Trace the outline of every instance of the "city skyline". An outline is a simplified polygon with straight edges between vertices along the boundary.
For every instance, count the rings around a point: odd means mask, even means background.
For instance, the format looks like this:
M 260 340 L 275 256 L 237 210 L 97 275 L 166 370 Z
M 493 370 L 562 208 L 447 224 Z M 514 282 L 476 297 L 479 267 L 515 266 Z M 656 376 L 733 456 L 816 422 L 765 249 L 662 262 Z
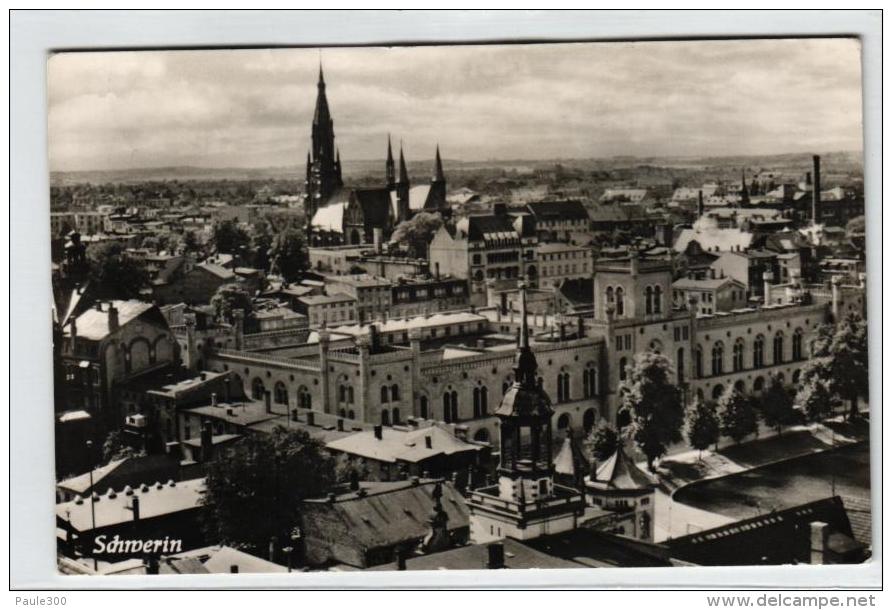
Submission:
M 76 53 L 53 56 L 48 63 L 49 155 L 51 171 L 101 171 L 180 166 L 215 168 L 302 167 L 309 145 L 305 126 L 312 116 L 320 59 L 324 66 L 336 137 L 345 164 L 384 158 L 387 134 L 404 143 L 409 161 L 430 159 L 438 142 L 445 158 L 465 161 L 606 158 L 617 156 L 664 157 L 751 155 L 862 150 L 859 42 L 854 39 L 784 39 L 771 40 L 405 47 Z M 518 100 L 506 113 L 504 100 Z

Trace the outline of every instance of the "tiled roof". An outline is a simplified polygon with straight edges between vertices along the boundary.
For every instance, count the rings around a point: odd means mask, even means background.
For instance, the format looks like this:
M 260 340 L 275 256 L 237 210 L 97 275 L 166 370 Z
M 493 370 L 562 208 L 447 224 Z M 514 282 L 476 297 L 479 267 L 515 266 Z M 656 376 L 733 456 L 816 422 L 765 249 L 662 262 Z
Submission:
M 387 188 L 378 188 L 374 189 L 357 189 L 352 192 L 352 196 L 361 209 L 364 222 L 369 225 L 382 227 L 387 225 L 390 216 L 391 194 Z
M 731 251 L 748 249 L 753 239 L 753 234 L 739 229 L 715 229 L 707 230 L 683 229 L 674 244 L 674 251 L 679 252 L 684 252 L 690 242 L 697 241 L 704 250 L 711 251 Z
M 176 512 L 199 508 L 205 487 L 204 478 L 177 482 L 172 486 L 166 482 L 159 488 L 155 485 L 147 485 L 134 489 L 132 496 L 122 492 L 112 497 L 104 495 L 94 502 L 96 528 L 102 528 L 134 520 L 131 508 L 133 496 L 139 498 L 141 519 L 148 519 Z M 57 504 L 55 509 L 57 517 L 70 523 L 77 531 L 84 532 L 92 529 L 91 503 L 89 498 L 85 498 L 78 504 L 78 500 Z
M 479 451 L 481 446 L 468 443 L 457 438 L 451 432 L 435 424 L 428 427 L 410 430 L 401 430 L 389 427 L 382 427 L 382 439 L 376 438 L 374 431 L 362 431 L 326 444 L 327 449 L 358 455 L 370 459 L 391 463 L 399 461 L 417 463 L 441 455 L 452 455 L 458 453 Z M 430 448 L 426 445 L 430 438 Z
M 338 498 L 333 502 L 322 499 L 306 501 L 303 506 L 304 526 L 309 531 L 313 531 L 317 538 L 324 539 L 335 545 L 348 545 L 364 549 L 373 549 L 422 538 L 430 531 L 429 519 L 435 504 L 433 493 L 439 480 L 427 480 L 417 482 L 405 481 L 380 491 L 366 490 L 363 495 L 355 492 Z M 441 502 L 448 519 L 446 528 L 453 530 L 469 526 L 469 513 L 465 500 L 450 482 L 441 482 L 442 495 Z
M 235 275 L 233 271 L 217 264 L 204 262 L 196 266 L 224 280 L 232 279 Z
M 554 201 L 552 202 L 537 202 L 528 204 L 527 208 L 533 215 L 539 219 L 551 219 L 574 220 L 584 219 L 588 220 L 589 216 L 583 204 L 579 201 Z
M 629 490 L 645 489 L 654 485 L 654 481 L 635 464 L 626 454 L 624 449 L 620 448 L 607 460 L 597 467 L 595 481 L 586 481 L 593 487 L 604 489 Z
M 740 284 L 730 277 L 709 279 L 702 279 L 682 278 L 672 283 L 672 288 L 682 290 L 714 290 L 719 288 L 730 282 Z
M 109 305 L 105 302 L 102 311 L 92 308 L 85 311 L 76 318 L 77 336 L 80 338 L 98 341 L 103 339 L 110 333 L 108 323 Z M 120 328 L 153 308 L 152 304 L 134 300 L 111 302 L 118 309 L 118 321 Z M 70 326 L 65 333 L 70 335 Z
M 406 571 L 426 570 L 481 569 L 486 567 L 489 557 L 488 544 L 471 544 L 440 552 L 408 558 L 406 562 Z M 499 541 L 504 547 L 504 569 L 545 569 L 578 568 L 582 567 L 577 563 L 549 555 L 532 548 L 517 540 L 506 538 Z M 397 569 L 396 563 L 391 563 L 370 568 L 374 571 L 392 571 Z

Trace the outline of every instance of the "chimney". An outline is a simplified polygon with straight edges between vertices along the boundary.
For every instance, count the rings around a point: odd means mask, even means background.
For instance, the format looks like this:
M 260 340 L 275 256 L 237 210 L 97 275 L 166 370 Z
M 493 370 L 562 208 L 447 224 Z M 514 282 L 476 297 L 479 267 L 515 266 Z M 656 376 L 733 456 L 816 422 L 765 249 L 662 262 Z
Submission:
M 826 544 L 829 531 L 829 525 L 825 522 L 815 521 L 810 523 L 810 564 L 817 565 L 821 565 L 827 563 L 826 550 Z
M 425 447 L 428 449 L 432 449 L 432 439 L 431 435 L 426 435 L 425 438 Z
M 271 392 L 268 390 L 264 390 L 264 399 L 265 409 L 266 413 L 271 413 Z
M 342 418 L 338 418 L 337 421 L 337 430 L 340 431 L 344 431 L 344 422 Z
M 508 302 L 507 298 L 508 296 L 506 292 L 500 292 L 500 311 L 502 315 L 507 314 L 508 306 Z
M 235 574 L 239 573 L 239 566 L 235 564 L 231 564 L 233 565 L 230 565 L 230 573 Z
M 352 491 L 358 491 L 360 487 L 359 482 L 359 476 L 357 470 L 351 470 L 349 477 L 349 489 Z
M 379 337 L 377 325 L 373 323 L 369 327 L 370 348 L 372 352 L 378 351 L 379 343 Z
M 397 571 L 406 571 L 406 563 L 405 550 L 401 547 L 396 548 L 396 555 Z
M 95 309 L 96 311 L 101 312 L 103 311 L 102 306 L 102 302 L 100 301 L 96 301 L 95 305 Z
M 582 316 L 577 316 L 577 332 L 578 338 L 585 338 L 585 327 L 584 320 Z
M 275 563 L 276 556 L 276 552 L 277 540 L 276 536 L 271 536 L 269 543 L 269 562 Z
M 157 555 L 153 554 L 147 554 L 145 561 L 146 573 L 151 575 L 155 575 L 159 574 L 159 559 Z
M 716 279 L 716 272 L 715 268 L 710 268 L 710 279 Z
M 217 394 L 215 393 L 211 393 L 211 406 L 216 407 L 218 406 Z
M 762 273 L 763 281 L 763 303 L 767 306 L 770 302 L 771 286 L 773 283 L 774 278 L 774 274 L 770 271 L 766 271 Z
M 205 381 L 207 378 L 207 373 L 205 372 L 201 372 L 199 375 L 199 377 L 201 381 Z
M 132 499 L 132 504 L 131 508 L 133 515 L 133 521 L 140 521 L 140 506 L 139 499 L 136 495 Z
M 377 440 L 382 440 L 383 436 L 383 429 L 382 425 L 375 425 L 373 431 L 374 429 L 374 435 Z
M 702 189 L 698 191 L 698 205 L 697 210 L 698 214 L 698 218 L 704 216 L 704 210 L 703 193 Z
M 119 321 L 118 310 L 111 302 L 108 309 L 108 324 L 109 332 L 116 332 L 120 328 Z
M 487 546 L 488 556 L 486 567 L 488 569 L 501 569 L 505 568 L 504 559 L 504 547 L 502 543 L 492 543 Z
M 434 266 L 434 271 L 435 279 L 438 280 L 440 279 L 440 263 L 435 261 Z
M 201 450 L 201 461 L 206 462 L 210 460 L 213 454 L 213 448 L 212 435 L 213 437 L 212 427 L 210 422 L 205 422 L 202 426 L 200 434 Z
M 821 186 L 820 171 L 820 156 L 814 154 L 813 159 L 814 168 L 813 171 L 814 182 L 812 192 L 812 224 L 818 224 L 820 217 L 819 215 L 820 211 Z
M 307 424 L 311 426 L 315 425 L 315 413 L 312 411 L 308 411 L 307 414 Z

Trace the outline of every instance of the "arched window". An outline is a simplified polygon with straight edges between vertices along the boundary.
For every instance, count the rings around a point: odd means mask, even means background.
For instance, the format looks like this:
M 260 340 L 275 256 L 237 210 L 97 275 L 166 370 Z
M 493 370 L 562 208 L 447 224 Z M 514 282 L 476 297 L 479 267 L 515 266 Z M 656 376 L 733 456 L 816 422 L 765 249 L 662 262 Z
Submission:
M 622 357 L 619 361 L 619 379 L 623 382 L 626 378 L 626 373 L 627 361 L 626 357 Z
M 473 388 L 473 410 L 475 418 L 484 416 L 487 414 L 488 406 L 488 392 L 486 387 L 481 386 Z
M 488 391 L 486 387 L 481 387 L 480 390 L 481 415 L 485 417 L 488 413 Z
M 608 309 L 614 307 L 614 291 L 612 287 L 608 287 L 605 292 L 605 299 L 604 314 L 606 318 L 606 313 Z
M 288 404 L 288 392 L 286 387 L 283 382 L 280 381 L 275 384 L 274 389 L 274 399 L 277 404 Z
M 676 358 L 676 369 L 677 385 L 681 386 L 684 382 L 684 348 L 678 348 Z
M 451 421 L 457 422 L 459 418 L 458 411 L 458 395 L 456 391 L 452 391 L 450 395 L 451 395 Z
M 347 416 L 350 420 L 355 419 L 355 413 L 353 410 L 349 410 Z
M 252 398 L 256 400 L 260 400 L 264 398 L 265 391 L 265 387 L 263 381 L 259 378 L 255 378 L 252 382 Z
M 761 335 L 757 335 L 753 344 L 753 368 L 759 368 L 764 366 L 764 337 Z
M 382 386 L 380 392 L 380 400 L 382 404 L 390 402 L 389 401 L 389 388 L 386 386 Z
M 346 402 L 347 400 L 347 390 L 346 386 L 340 384 L 339 389 L 339 402 Z
M 616 315 L 621 318 L 624 314 L 624 290 L 619 286 L 616 290 Z
M 389 426 L 390 424 L 390 420 L 389 413 L 387 409 L 382 409 L 380 416 L 381 425 L 385 426 Z
M 400 400 L 400 396 L 399 387 L 397 384 L 393 384 L 390 389 L 391 400 L 395 402 Z
M 354 404 L 354 390 L 352 386 L 348 386 L 347 389 L 347 402 L 350 404 Z
M 722 395 L 724 391 L 724 389 L 722 385 L 721 384 L 717 384 L 713 389 L 712 393 L 712 397 L 714 400 L 718 400 Z
M 712 375 L 719 375 L 723 373 L 723 362 L 724 350 L 723 343 L 719 341 L 714 344 L 712 351 Z
M 733 347 L 733 369 L 735 372 L 743 370 L 744 366 L 743 362 L 744 360 L 744 350 L 745 348 L 743 338 L 737 338 Z
M 793 360 L 799 360 L 803 359 L 802 350 L 803 332 L 801 328 L 797 328 L 793 335 L 792 342 L 792 356 Z
M 420 417 L 423 419 L 428 419 L 429 414 L 428 411 L 429 407 L 428 406 L 428 398 L 425 396 L 421 396 L 419 402 L 419 407 Z
M 697 346 L 694 351 L 694 357 L 695 373 L 697 378 L 703 378 L 703 357 L 702 348 L 699 346 Z
M 443 396 L 443 401 L 444 421 L 447 423 L 452 423 L 458 421 L 458 400 L 456 391 L 446 391 Z
M 583 428 L 586 433 L 589 433 L 595 425 L 596 413 L 594 409 L 589 409 L 584 412 L 583 417 Z
M 473 413 L 475 418 L 480 417 L 480 387 L 475 387 L 472 392 L 473 398 Z
M 399 408 L 393 408 L 392 411 L 392 421 L 394 425 L 396 425 L 400 424 L 400 413 Z
M 656 315 L 662 312 L 662 289 L 659 285 L 654 287 L 653 306 L 653 310 Z
M 570 376 L 568 372 L 564 371 L 558 373 L 557 378 L 557 402 L 560 403 L 565 402 L 570 400 Z
M 745 384 L 743 380 L 739 378 L 734 384 L 734 389 L 740 393 L 744 393 L 745 391 Z
M 753 386 L 753 390 L 755 393 L 759 393 L 763 391 L 764 387 L 764 379 L 761 377 L 757 377 L 754 381 Z
M 338 410 L 338 413 L 339 417 L 343 418 L 346 417 L 346 410 L 342 408 Z
M 797 386 L 798 386 L 800 379 L 801 375 L 801 371 L 797 369 L 793 372 L 792 377 L 792 383 Z
M 784 362 L 784 339 L 783 332 L 779 330 L 775 335 L 773 342 L 773 363 L 778 364 Z
M 308 390 L 305 386 L 301 386 L 298 390 L 298 407 L 306 409 L 312 409 L 312 397 Z
M 564 413 L 558 418 L 557 425 L 558 430 L 566 430 L 570 425 L 570 414 Z
M 646 314 L 649 315 L 653 313 L 653 289 L 651 286 L 647 286 L 645 290 L 645 294 Z
M 597 385 L 597 371 L 593 363 L 588 363 L 583 373 L 583 394 L 584 398 L 590 398 L 596 396 L 598 392 Z

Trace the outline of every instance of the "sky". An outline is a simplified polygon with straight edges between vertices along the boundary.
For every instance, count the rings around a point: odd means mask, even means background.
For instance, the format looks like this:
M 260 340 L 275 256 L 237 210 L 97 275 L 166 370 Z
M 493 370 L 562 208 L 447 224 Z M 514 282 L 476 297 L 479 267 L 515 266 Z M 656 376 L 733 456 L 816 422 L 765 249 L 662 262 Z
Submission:
M 62 53 L 48 61 L 48 121 L 50 166 L 52 171 L 103 170 L 190 165 L 205 167 L 303 167 L 308 149 L 320 58 L 323 64 L 337 143 L 346 167 L 350 161 L 384 158 L 387 134 L 404 143 L 407 159 L 431 159 L 438 142 L 446 160 L 589 158 L 623 155 L 646 156 L 754 155 L 796 152 L 860 151 L 862 147 L 860 43 L 854 39 L 778 40 L 634 42 L 413 47 Z

